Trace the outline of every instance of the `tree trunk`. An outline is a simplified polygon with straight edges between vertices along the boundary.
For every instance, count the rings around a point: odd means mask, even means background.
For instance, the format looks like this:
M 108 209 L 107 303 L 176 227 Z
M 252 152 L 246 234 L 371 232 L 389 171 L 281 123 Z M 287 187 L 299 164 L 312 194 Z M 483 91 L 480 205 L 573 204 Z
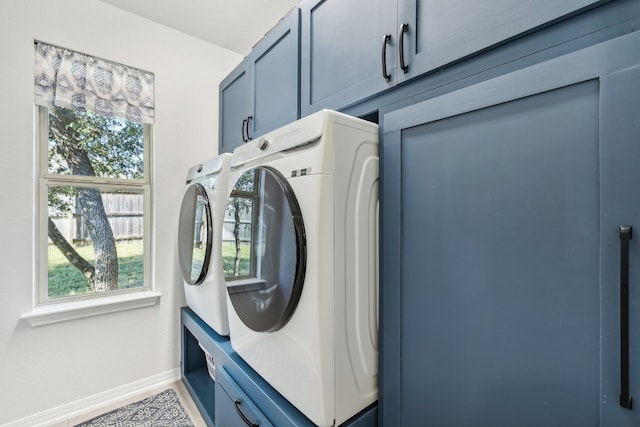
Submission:
M 103 204 L 100 192 L 97 188 L 76 187 L 79 194 L 78 200 L 82 211 L 86 219 L 88 231 L 93 244 L 95 256 L 95 274 L 93 284 L 93 291 L 100 292 L 118 289 L 118 261 L 114 237 Z M 65 160 L 74 175 L 95 176 L 95 172 L 87 153 L 80 143 L 81 138 L 74 129 L 73 125 L 76 121 L 76 114 L 69 110 L 57 109 L 51 116 L 51 122 L 50 131 L 56 143 L 56 150 Z
M 78 189 L 80 206 L 83 214 L 86 218 L 88 231 L 92 241 L 95 255 L 95 263 L 96 267 L 94 285 L 94 291 L 99 292 L 118 289 L 118 261 L 114 236 L 106 214 L 104 208 L 100 192 L 97 188 L 85 188 L 79 187 Z
M 94 286 L 95 268 L 81 256 L 76 251 L 69 243 L 59 231 L 51 218 L 48 218 L 48 235 L 51 240 L 73 266 L 77 268 L 88 280 L 92 289 Z
M 233 235 L 234 233 L 236 251 L 235 256 L 233 271 L 233 276 L 238 276 L 239 272 L 240 256 L 240 216 L 241 204 L 236 198 L 233 203 L 234 209 L 234 224 Z

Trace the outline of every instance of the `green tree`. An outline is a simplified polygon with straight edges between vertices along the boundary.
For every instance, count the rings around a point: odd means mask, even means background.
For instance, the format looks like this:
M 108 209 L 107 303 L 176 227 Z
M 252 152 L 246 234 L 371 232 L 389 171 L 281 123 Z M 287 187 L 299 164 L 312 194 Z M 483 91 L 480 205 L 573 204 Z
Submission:
M 95 114 L 78 112 L 62 108 L 56 108 L 49 111 L 49 140 L 48 167 L 50 173 L 135 179 L 143 178 L 143 162 L 142 125 L 129 122 L 123 119 L 103 117 Z M 73 201 L 77 202 L 81 211 L 85 218 L 89 235 L 93 243 L 95 258 L 95 266 L 85 260 L 61 234 L 52 220 L 48 219 L 49 237 L 71 264 L 79 270 L 87 279 L 90 289 L 95 292 L 118 289 L 118 261 L 114 236 L 104 208 L 100 191 L 96 188 L 75 186 L 76 187 L 54 187 L 49 194 L 49 206 L 63 210 L 69 210 Z

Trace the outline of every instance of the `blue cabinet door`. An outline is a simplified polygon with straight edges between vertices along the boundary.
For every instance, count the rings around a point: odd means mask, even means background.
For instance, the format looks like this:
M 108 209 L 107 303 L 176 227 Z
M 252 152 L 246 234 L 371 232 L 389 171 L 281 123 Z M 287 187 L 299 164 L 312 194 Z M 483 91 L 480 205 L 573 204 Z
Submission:
M 634 67 L 604 76 L 600 79 L 601 101 L 600 133 L 602 138 L 601 149 L 601 244 L 602 368 L 602 417 L 606 426 L 640 426 L 640 237 L 640 200 L 637 196 L 640 179 L 640 138 L 640 121 L 637 116 L 640 109 L 640 68 Z M 629 300 L 626 304 L 629 310 L 628 319 L 621 322 L 620 256 L 621 244 L 618 228 L 624 225 L 632 226 L 632 238 L 629 243 Z M 629 352 L 621 351 L 621 328 L 623 324 L 628 328 Z M 628 397 L 634 398 L 631 409 L 621 409 L 620 402 Z M 625 356 L 628 360 L 628 374 L 620 363 Z M 628 396 L 621 392 L 624 381 L 628 383 Z
M 391 87 L 395 84 L 396 44 L 396 18 L 397 14 L 395 1 L 381 0 L 319 0 L 302 2 L 302 39 L 301 62 L 302 71 L 301 88 L 302 115 L 306 115 L 323 108 L 341 108 Z M 390 76 L 388 81 L 383 75 L 383 56 L 386 56 L 386 71 Z M 384 37 L 389 34 L 389 41 Z
M 249 124 L 249 138 L 256 137 L 294 121 L 300 117 L 299 98 L 299 29 L 300 13 L 298 8 L 294 8 L 257 44 L 250 55 L 251 67 L 251 102 L 253 113 L 253 118 Z
M 637 112 L 640 106 L 640 79 L 638 46 L 640 35 L 632 34 L 387 114 L 384 118 L 385 135 L 382 142 L 381 343 L 381 419 L 383 425 L 494 426 L 604 426 L 629 427 L 640 424 L 640 411 L 620 407 L 621 367 L 619 283 L 620 257 L 619 225 L 640 225 L 640 199 L 629 196 L 640 181 Z M 630 294 L 630 371 L 627 375 L 632 396 L 640 391 L 640 243 L 631 239 L 632 279 Z
M 235 148 L 243 143 L 247 141 L 246 134 L 247 122 L 252 114 L 249 93 L 250 95 L 250 72 L 248 60 L 244 59 L 220 84 L 219 97 L 220 108 L 219 115 L 220 119 L 219 140 L 219 153 L 230 152 Z
M 398 0 L 398 28 L 407 27 L 403 35 L 403 52 L 406 68 L 398 72 L 398 80 L 401 82 L 461 59 L 539 27 L 603 1 L 599 0 L 539 0 L 533 1 L 511 0 L 496 0 L 488 1 L 466 0 L 447 1 L 437 0 Z
M 230 152 L 238 146 L 260 135 L 296 120 L 300 117 L 299 97 L 299 47 L 300 39 L 299 30 L 300 12 L 298 8 L 293 8 L 285 17 L 260 40 L 239 66 L 226 77 L 220 85 L 220 113 L 219 152 Z

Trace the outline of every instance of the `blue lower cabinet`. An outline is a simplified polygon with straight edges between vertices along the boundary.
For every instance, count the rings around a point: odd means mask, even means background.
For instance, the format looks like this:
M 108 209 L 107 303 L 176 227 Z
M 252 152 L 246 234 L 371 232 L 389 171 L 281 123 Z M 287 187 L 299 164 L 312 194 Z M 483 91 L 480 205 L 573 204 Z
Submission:
M 216 375 L 216 394 L 215 409 L 216 417 L 215 421 L 216 425 L 228 427 L 261 426 L 268 427 L 272 425 L 262 413 L 248 397 L 239 386 L 229 375 L 224 368 L 219 370 Z
M 243 427 L 247 426 L 276 427 L 314 427 L 313 423 L 298 410 L 250 367 L 232 348 L 228 337 L 220 336 L 212 329 L 189 308 L 185 307 L 181 310 L 182 347 L 181 367 L 183 381 L 206 423 L 208 427 Z M 378 425 L 377 404 L 373 404 L 345 423 L 340 427 L 374 427 Z

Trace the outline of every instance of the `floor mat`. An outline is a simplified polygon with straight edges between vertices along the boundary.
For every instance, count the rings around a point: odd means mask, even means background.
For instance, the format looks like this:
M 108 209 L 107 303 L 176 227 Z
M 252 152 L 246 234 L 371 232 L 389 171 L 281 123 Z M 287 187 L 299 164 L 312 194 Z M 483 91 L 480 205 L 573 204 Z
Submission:
M 155 395 L 137 402 L 127 405 L 109 412 L 77 425 L 74 427 L 108 427 L 112 426 L 123 427 L 195 427 L 181 403 L 177 395 L 173 389 L 168 389 Z

